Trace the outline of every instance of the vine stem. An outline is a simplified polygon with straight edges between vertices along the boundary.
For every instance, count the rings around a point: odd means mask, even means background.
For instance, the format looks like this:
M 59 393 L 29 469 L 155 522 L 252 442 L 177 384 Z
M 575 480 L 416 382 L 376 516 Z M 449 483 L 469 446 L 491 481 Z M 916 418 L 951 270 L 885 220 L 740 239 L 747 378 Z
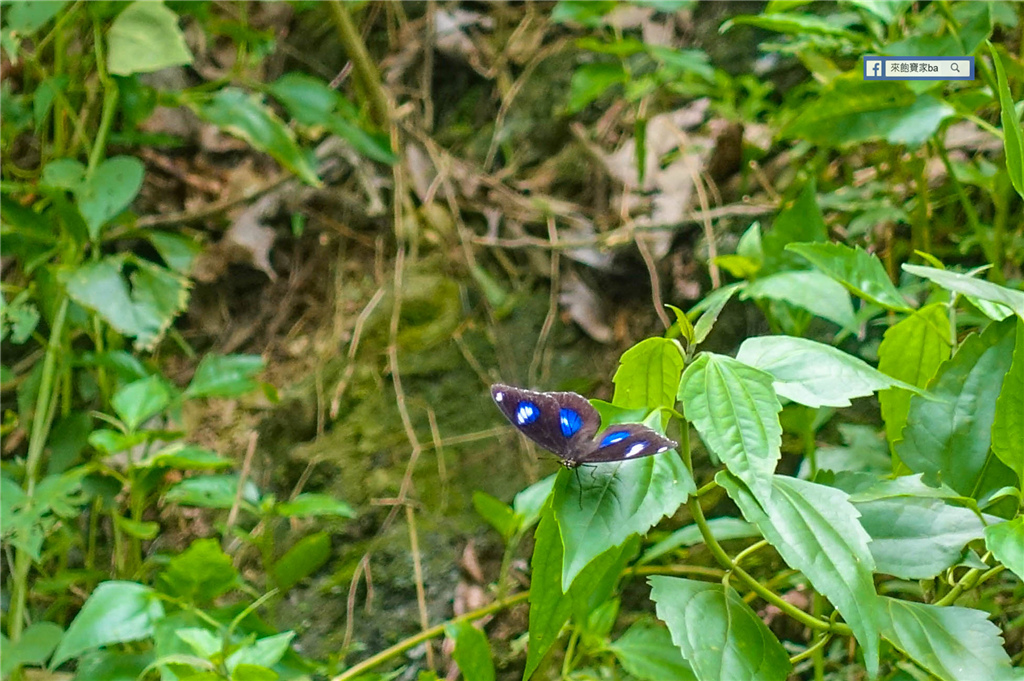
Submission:
M 852 628 L 844 624 L 826 622 L 807 613 L 788 602 L 764 586 L 732 560 L 718 542 L 711 531 L 697 497 L 691 495 L 688 505 L 695 523 L 698 527 L 708 549 L 718 562 L 728 571 L 735 575 L 765 601 L 774 605 L 793 619 L 816 631 L 828 631 L 845 636 L 853 636 Z M 692 471 L 689 437 L 689 423 L 682 428 L 680 448 L 681 455 L 688 468 Z
M 405 639 L 351 667 L 341 674 L 334 677 L 330 681 L 346 681 L 362 674 L 385 661 L 402 653 L 430 639 L 443 634 L 447 626 L 473 621 L 525 601 L 529 596 L 529 591 L 524 591 L 502 600 L 496 601 L 482 608 L 464 614 L 424 630 L 415 635 Z

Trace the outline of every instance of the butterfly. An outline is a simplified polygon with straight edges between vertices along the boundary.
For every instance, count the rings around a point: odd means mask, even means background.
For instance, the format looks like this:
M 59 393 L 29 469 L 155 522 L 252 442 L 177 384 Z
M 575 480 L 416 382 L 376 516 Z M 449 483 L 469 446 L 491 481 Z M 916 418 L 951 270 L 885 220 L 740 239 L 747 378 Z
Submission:
M 494 384 L 491 388 L 491 395 L 499 409 L 521 432 L 542 447 L 557 455 L 565 467 L 572 469 L 586 463 L 623 461 L 660 453 L 678 447 L 676 443 L 642 424 L 618 424 L 610 426 L 597 436 L 600 420 L 598 412 L 583 396 L 572 392 L 543 392 L 531 391 L 502 384 Z

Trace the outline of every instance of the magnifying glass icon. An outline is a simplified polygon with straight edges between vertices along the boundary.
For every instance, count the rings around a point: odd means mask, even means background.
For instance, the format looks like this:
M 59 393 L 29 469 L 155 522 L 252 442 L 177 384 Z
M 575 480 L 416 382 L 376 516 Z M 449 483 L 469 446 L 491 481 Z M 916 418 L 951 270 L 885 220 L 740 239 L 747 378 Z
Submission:
M 958 62 L 952 62 L 950 67 L 952 71 L 953 71 L 959 74 L 960 73 L 959 64 Z

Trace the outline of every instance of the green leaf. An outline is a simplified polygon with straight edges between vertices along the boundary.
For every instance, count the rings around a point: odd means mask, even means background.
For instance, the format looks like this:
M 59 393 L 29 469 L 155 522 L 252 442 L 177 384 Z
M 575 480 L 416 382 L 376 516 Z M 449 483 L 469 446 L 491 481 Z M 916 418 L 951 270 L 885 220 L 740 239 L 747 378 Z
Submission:
M 742 342 L 736 360 L 773 375 L 773 386 L 777 394 L 790 400 L 814 408 L 823 406 L 844 407 L 851 405 L 850 399 L 869 395 L 876 391 L 895 386 L 919 392 L 915 387 L 901 382 L 878 371 L 859 359 L 831 346 L 807 339 L 785 336 L 764 336 L 749 338 Z
M 583 570 L 567 593 L 562 592 L 562 575 L 563 551 L 557 523 L 550 505 L 546 505 L 535 533 L 535 542 L 531 565 L 529 629 L 529 644 L 523 677 L 523 681 L 527 681 L 556 640 L 562 628 L 574 611 L 588 612 L 590 603 L 600 603 L 606 600 L 617 582 L 623 562 L 630 556 L 623 549 L 613 548 L 603 553 Z
M 287 591 L 300 581 L 310 575 L 324 565 L 331 556 L 331 544 L 330 535 L 325 532 L 316 532 L 300 539 L 290 548 L 274 563 L 273 568 L 274 579 L 277 587 L 283 591 Z
M 916 94 L 903 82 L 864 81 L 858 72 L 835 78 L 816 98 L 802 104 L 798 115 L 780 132 L 786 138 L 803 140 L 829 148 L 835 148 L 877 140 L 917 147 L 934 135 L 943 121 L 954 115 L 955 109 L 947 103 L 929 94 Z
M 518 527 L 518 519 L 514 510 L 503 502 L 489 494 L 479 491 L 474 491 L 472 498 L 473 505 L 479 515 L 485 520 L 505 538 L 511 537 Z
M 521 491 L 513 498 L 512 507 L 519 519 L 520 529 L 528 528 L 537 522 L 545 504 L 550 496 L 557 478 L 557 474 L 552 474 Z
M 2 656 L 0 656 L 0 673 L 5 679 L 19 666 L 27 665 L 40 666 L 44 664 L 59 643 L 64 633 L 63 629 L 55 623 L 44 621 L 40 621 L 32 624 L 25 629 L 17 642 L 12 642 L 5 637 L 0 637 L 0 645 L 2 645 Z
M 929 267 L 904 264 L 902 267 L 904 271 L 929 280 L 948 290 L 1004 305 L 1011 309 L 1018 316 L 1024 319 L 1024 291 L 1019 291 L 966 275 L 946 270 Z
M 150 242 L 168 267 L 179 274 L 187 276 L 190 272 L 196 256 L 201 252 L 201 247 L 195 239 L 173 233 L 154 230 L 146 232 L 145 236 Z
M 134 157 L 119 156 L 105 160 L 73 190 L 80 211 L 86 223 L 91 238 L 95 241 L 99 239 L 101 227 L 131 204 L 141 188 L 145 171 L 144 164 Z
M 358 122 L 347 117 L 342 111 L 353 107 L 344 97 L 325 82 L 312 76 L 296 72 L 285 74 L 266 89 L 287 108 L 290 115 L 305 126 L 321 126 L 350 143 L 355 150 L 367 157 L 385 163 L 395 163 L 397 159 L 387 138 L 363 129 Z
M 225 665 L 229 672 L 233 672 L 238 666 L 243 664 L 269 668 L 278 663 L 288 650 L 291 641 L 295 636 L 295 632 L 288 631 L 256 640 L 253 644 L 239 649 L 230 655 L 225 661 Z
M 683 404 L 686 419 L 696 428 L 707 448 L 723 462 L 731 472 L 745 482 L 758 499 L 769 499 L 772 475 L 781 453 L 781 428 L 778 415 L 782 408 L 772 385 L 772 376 L 731 358 L 705 352 L 685 370 L 680 384 L 679 399 Z
M 560 0 L 552 10 L 550 18 L 552 22 L 557 23 L 575 22 L 587 26 L 597 26 L 603 24 L 602 18 L 617 6 L 617 2 L 613 0 Z
M 1015 340 L 1015 320 L 1008 319 L 1002 322 L 992 322 L 982 334 L 972 334 L 965 339 L 953 357 L 942 364 L 929 386 L 929 397 L 915 396 L 911 399 L 902 441 L 895 445 L 896 454 L 912 471 L 924 473 L 925 483 L 932 484 L 943 482 L 964 495 L 978 498 L 990 489 L 982 489 L 983 474 L 989 463 L 989 450 L 997 400 L 1005 375 L 1009 369 Z
M 869 547 L 874 558 L 877 571 L 905 579 L 928 579 L 960 561 L 965 544 L 982 537 L 984 526 L 983 521 L 971 510 L 947 504 L 941 499 L 913 497 L 890 497 L 854 503 L 861 515 L 860 523 L 872 538 Z
M 678 646 L 699 681 L 736 681 L 740 679 L 756 679 L 760 681 L 785 681 L 792 667 L 785 649 L 760 618 L 733 588 L 719 584 L 662 576 L 652 576 L 648 580 L 652 587 L 651 598 L 656 604 L 657 616 L 668 625 L 672 640 Z
M 680 335 L 686 343 L 686 347 L 692 347 L 694 343 L 695 334 L 693 326 L 685 312 L 676 306 L 666 303 L 665 307 L 669 308 L 674 314 L 676 318 L 676 323 L 675 328 L 677 328 Z
M 772 14 L 740 16 L 725 22 L 721 27 L 719 33 L 727 32 L 733 25 L 748 25 L 763 29 L 787 34 L 828 36 L 841 38 L 859 44 L 864 41 L 864 37 L 838 25 L 832 19 L 812 14 L 804 14 L 777 12 Z
M 83 605 L 65 633 L 50 662 L 50 669 L 54 669 L 64 662 L 80 655 L 86 651 L 110 644 L 141 640 L 152 636 L 155 622 L 164 616 L 163 606 L 153 588 L 137 583 L 122 581 L 109 581 L 99 584 Z
M 1024 580 L 1024 515 L 1017 518 L 985 527 L 984 534 L 987 548 L 992 552 L 996 559 L 1019 578 Z
M 753 281 L 744 291 L 741 298 L 764 299 L 782 301 L 806 310 L 819 317 L 831 321 L 847 330 L 856 330 L 858 324 L 849 293 L 837 282 L 821 272 L 807 270 L 783 272 Z
M 129 431 L 136 431 L 140 425 L 165 409 L 170 402 L 171 395 L 163 379 L 159 376 L 154 375 L 131 383 L 119 389 L 111 399 L 111 405 L 117 415 L 127 427 Z
M 592 560 L 610 548 L 621 545 L 633 534 L 644 534 L 663 517 L 674 513 L 696 489 L 693 479 L 677 454 L 671 451 L 634 460 L 558 472 L 552 503 L 560 530 L 564 549 L 562 588 L 567 591 L 572 582 Z
M 101 316 L 110 326 L 123 335 L 135 338 L 136 349 L 152 350 L 176 317 L 187 306 L 190 284 L 188 280 L 170 271 L 143 260 L 139 260 L 125 256 L 108 256 L 102 260 L 86 263 L 61 275 L 69 296 L 77 303 Z M 131 287 L 121 273 L 127 259 L 138 268 L 131 276 Z
M 123 532 L 129 536 L 145 540 L 151 540 L 155 538 L 159 532 L 160 528 L 159 523 L 152 521 L 138 521 L 120 516 L 115 516 L 114 518 L 117 525 Z
M 850 626 L 863 649 L 868 674 L 873 677 L 877 674 L 882 610 L 873 582 L 874 561 L 868 545 L 871 539 L 858 521 L 859 513 L 842 490 L 777 474 L 773 477 L 771 498 L 758 500 L 738 479 L 722 471 L 716 477 L 749 521 L 753 522 L 787 563 L 804 574 L 818 592 L 826 596 Z
M 487 638 L 484 633 L 468 622 L 463 622 L 446 626 L 446 634 L 455 641 L 455 647 L 452 655 L 465 681 L 495 681 L 495 671 Z
M 135 73 L 151 73 L 171 66 L 192 64 L 193 57 L 179 28 L 177 15 L 160 2 L 141 1 L 132 3 L 119 14 L 109 29 L 107 37 L 108 43 L 107 69 L 111 74 L 125 76 Z
M 260 101 L 235 88 L 228 87 L 218 91 L 211 99 L 200 101 L 193 100 L 188 102 L 200 117 L 248 143 L 256 149 L 268 153 L 307 184 L 317 187 L 323 186 L 308 156 L 296 143 L 292 131 Z
M 231 557 L 222 551 L 216 539 L 196 539 L 185 551 L 171 558 L 165 569 L 158 575 L 156 583 L 166 593 L 196 604 L 204 604 L 209 602 L 240 584 L 240 577 L 233 565 Z
M 884 630 L 884 637 L 925 669 L 944 681 L 1010 681 L 1020 678 L 1011 667 L 1011 660 L 1003 648 L 1000 628 L 987 620 L 988 612 L 960 607 L 943 607 L 883 597 L 888 620 Z
M 1015 343 L 1012 360 L 996 402 L 994 421 L 992 427 L 992 450 L 1000 460 L 1016 473 L 1021 489 L 1024 489 L 1024 320 L 1018 319 L 1016 326 Z
M 611 63 L 600 62 L 583 65 L 576 69 L 571 79 L 569 96 L 567 107 L 569 113 L 575 113 L 580 111 L 614 85 L 627 83 L 628 78 L 621 64 L 617 62 Z
M 767 275 L 786 270 L 806 268 L 802 259 L 786 251 L 786 244 L 798 242 L 823 242 L 827 240 L 828 235 L 823 216 L 817 201 L 815 180 L 811 179 L 801 189 L 799 196 L 776 217 L 771 228 L 761 239 L 764 257 L 763 273 Z
M 67 74 L 43 79 L 36 88 L 33 98 L 33 119 L 38 133 L 52 106 L 53 101 L 57 95 L 65 91 L 69 81 Z
M 229 509 L 234 505 L 238 484 L 238 475 L 211 475 L 188 478 L 171 487 L 164 495 L 166 501 L 195 507 Z M 247 503 L 253 506 L 259 502 L 259 491 L 251 481 L 246 481 L 241 499 L 243 506 Z
M 36 0 L 27 0 L 8 3 L 5 3 L 4 19 L 5 29 L 22 34 L 31 35 L 44 26 L 61 12 L 69 2 L 63 1 L 56 1 L 40 2 Z
M 619 366 L 613 378 L 615 388 L 612 404 L 625 409 L 657 409 L 663 407 L 674 407 L 684 363 L 682 353 L 678 343 L 671 339 L 655 337 L 642 340 L 621 355 Z
M 178 638 L 185 642 L 194 652 L 197 655 L 204 658 L 210 658 L 222 650 L 223 643 L 221 639 L 213 634 L 210 630 L 199 627 L 183 627 L 175 632 Z
M 672 640 L 671 635 L 666 628 L 644 621 L 640 621 L 631 626 L 620 638 L 608 646 L 625 670 L 634 677 L 647 681 L 696 681 L 696 676 Z
M 155 656 L 152 650 L 137 653 L 120 651 L 115 649 L 101 649 L 89 651 L 79 657 L 76 663 L 76 673 L 74 677 L 76 681 L 136 681 L 140 678 L 144 678 L 145 672 L 155 660 Z
M 195 445 L 179 442 L 173 444 L 154 453 L 138 463 L 139 467 L 159 468 L 163 467 L 181 470 L 214 470 L 233 467 L 233 460 L 222 457 L 210 450 Z
M 350 505 L 327 494 L 313 493 L 302 493 L 290 501 L 277 504 L 275 511 L 283 517 L 336 517 L 353 518 L 356 514 Z
M 639 563 L 644 565 L 679 548 L 685 548 L 704 543 L 704 539 L 700 529 L 696 524 L 690 524 L 672 532 L 669 536 L 650 547 L 641 557 Z M 728 517 L 720 517 L 707 520 L 707 525 L 715 539 L 720 542 L 735 539 L 760 537 L 758 530 L 751 524 L 738 518 Z
M 855 295 L 888 309 L 907 312 L 913 311 L 889 279 L 881 262 L 874 256 L 858 248 L 853 248 L 837 243 L 818 244 L 802 243 L 791 243 L 785 249 L 798 254 L 810 262 L 819 270 L 836 280 Z
M 1012 185 L 1019 195 L 1024 199 L 1024 136 L 1019 116 L 1013 101 L 1005 69 L 1000 58 L 990 42 L 989 47 L 996 73 L 998 94 L 1001 111 L 1000 115 L 1003 134 L 1005 162 L 1010 180 Z
M 218 355 L 210 353 L 204 355 L 191 381 L 184 394 L 186 398 L 211 397 L 235 397 L 243 395 L 255 389 L 258 384 L 253 378 L 264 369 L 264 361 L 260 355 Z
M 922 308 L 888 329 L 885 333 L 878 350 L 879 363 L 878 367 L 881 372 L 913 386 L 924 388 L 933 377 L 941 364 L 949 358 L 951 351 L 950 327 L 947 305 L 936 303 Z M 893 387 L 879 392 L 881 412 L 890 446 L 894 447 L 899 440 L 907 419 L 912 392 L 900 387 Z
M 707 338 L 715 324 L 722 310 L 734 294 L 740 289 L 736 286 L 726 286 L 712 293 L 702 301 L 706 305 L 703 312 L 694 325 L 693 330 L 694 337 L 693 344 L 698 346 Z

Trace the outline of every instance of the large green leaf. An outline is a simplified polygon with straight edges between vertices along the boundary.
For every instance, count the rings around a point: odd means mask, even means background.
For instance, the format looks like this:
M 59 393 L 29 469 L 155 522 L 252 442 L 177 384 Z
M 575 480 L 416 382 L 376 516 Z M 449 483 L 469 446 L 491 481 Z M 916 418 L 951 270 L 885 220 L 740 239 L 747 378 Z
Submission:
M 172 66 L 192 63 L 193 57 L 179 28 L 177 15 L 160 2 L 139 1 L 132 3 L 119 14 L 112 24 L 107 35 L 108 44 L 107 69 L 111 74 L 125 76 L 137 73 L 150 73 Z
M 673 641 L 679 648 L 700 681 L 737 681 L 741 679 L 764 681 L 784 681 L 792 668 L 788 655 L 782 645 L 761 619 L 733 588 L 717 583 L 709 583 L 671 577 L 655 576 L 649 578 L 652 599 L 656 604 L 657 616 L 667 624 Z
M 715 476 L 749 521 L 753 522 L 789 565 L 803 573 L 819 593 L 826 596 L 848 623 L 864 650 L 865 663 L 870 676 L 877 674 L 882 613 L 873 582 L 874 561 L 868 546 L 871 539 L 858 521 L 859 513 L 842 490 L 777 474 L 774 478 L 771 499 L 759 500 L 737 479 L 724 471 Z
M 952 346 L 948 309 L 945 304 L 937 303 L 922 308 L 888 329 L 885 333 L 878 350 L 879 362 L 878 367 L 881 372 L 919 388 L 924 388 L 935 374 L 941 364 L 949 358 Z M 886 435 L 891 447 L 899 440 L 906 421 L 912 393 L 900 386 L 880 391 L 879 396 L 882 417 L 886 427 Z
M 465 681 L 495 681 L 495 671 L 487 638 L 484 633 L 468 622 L 462 622 L 456 625 L 447 625 L 446 634 L 455 641 L 455 647 L 452 655 Z
M 1005 375 L 1010 367 L 1015 339 L 1015 320 L 1010 318 L 1001 322 L 992 322 L 983 333 L 968 336 L 952 358 L 943 363 L 929 387 L 930 396 L 914 396 L 911 400 L 902 440 L 895 445 L 896 453 L 912 471 L 924 473 L 926 483 L 943 482 L 964 495 L 978 498 L 989 489 L 980 489 L 986 466 L 1003 465 L 996 460 L 991 464 L 989 452 L 996 403 Z
M 906 579 L 928 579 L 959 562 L 966 544 L 983 536 L 984 524 L 973 511 L 945 503 L 941 498 L 889 497 L 854 503 L 861 515 L 860 523 L 871 537 L 870 549 L 878 572 Z
M 877 258 L 859 248 L 851 248 L 843 244 L 835 243 L 794 243 L 787 246 L 787 250 L 798 254 L 810 262 L 820 271 L 836 280 L 855 295 L 888 309 L 907 312 L 912 311 L 905 300 L 889 279 L 882 264 Z
M 682 353 L 678 343 L 671 339 L 655 337 L 646 339 L 627 350 L 620 358 L 620 364 L 613 378 L 615 389 L 612 404 L 625 409 L 657 409 L 661 407 L 674 407 L 680 379 L 684 364 Z
M 296 496 L 293 500 L 279 503 L 275 509 L 278 514 L 285 517 L 299 517 L 303 518 L 318 517 L 332 517 L 353 518 L 356 514 L 350 505 L 328 494 L 318 493 L 303 493 Z
M 741 296 L 742 298 L 763 299 L 781 301 L 806 310 L 819 317 L 831 321 L 847 330 L 856 330 L 858 324 L 849 294 L 842 285 L 826 275 L 816 271 L 803 270 L 783 272 L 756 280 L 746 287 Z
M 773 380 L 771 375 L 731 358 L 705 352 L 685 370 L 678 393 L 686 418 L 696 428 L 707 448 L 723 462 L 731 472 L 745 482 L 758 499 L 766 500 L 770 497 L 774 468 L 781 454 L 781 427 L 778 416 L 782 408 L 772 384 Z
M 178 274 L 146 261 L 124 256 L 109 256 L 100 260 L 84 264 L 61 275 L 69 296 L 78 304 L 97 313 L 120 334 L 135 338 L 135 346 L 140 349 L 152 349 L 170 326 L 177 315 L 184 310 L 188 303 L 190 282 Z M 137 267 L 128 282 L 121 273 L 127 261 Z
M 788 12 L 773 12 L 769 14 L 739 16 L 724 23 L 719 32 L 725 32 L 734 25 L 750 25 L 766 30 L 801 36 L 809 35 L 828 36 L 858 43 L 863 41 L 864 37 L 847 29 L 835 18 L 813 14 L 807 14 Z
M 990 43 L 989 47 L 996 73 L 998 94 L 1001 112 L 1001 123 L 1003 132 L 1005 161 L 1009 177 L 1012 185 L 1020 196 L 1024 199 L 1024 137 L 1019 115 L 1013 101 L 1005 69 L 999 56 Z
M 1008 569 L 1016 574 L 1020 579 L 1024 580 L 1024 515 L 1011 520 L 986 526 L 984 533 L 987 547 L 1000 562 Z
M 1012 289 L 964 274 L 931 267 L 903 264 L 902 269 L 911 274 L 928 279 L 945 289 L 984 300 L 1001 304 L 1011 309 L 1018 316 L 1024 319 L 1024 292 Z
M 535 533 L 535 542 L 531 565 L 529 629 L 529 643 L 523 677 L 524 681 L 529 679 L 556 640 L 563 626 L 574 613 L 583 614 L 592 603 L 600 603 L 607 599 L 618 580 L 623 564 L 631 555 L 631 551 L 615 548 L 608 549 L 585 567 L 566 594 L 562 588 L 563 549 L 558 526 L 551 506 L 546 504 Z
M 940 124 L 956 112 L 951 105 L 928 94 L 916 94 L 905 83 L 895 82 L 864 81 L 861 74 L 853 72 L 835 79 L 813 100 L 805 102 L 799 109 L 799 113 L 782 131 L 783 136 L 792 139 L 800 139 L 831 148 L 877 140 L 884 140 L 890 143 L 918 146 L 926 141 L 937 131 Z
M 997 457 L 1017 474 L 1020 489 L 1024 489 L 1024 320 L 1018 319 L 1016 327 L 1015 344 L 1011 365 L 1003 381 L 1003 385 L 996 403 L 995 415 L 992 430 L 992 448 Z
M 235 88 L 228 87 L 219 91 L 211 98 L 204 100 L 192 100 L 188 102 L 201 118 L 244 140 L 258 150 L 266 152 L 306 183 L 316 187 L 322 184 L 307 154 L 296 143 L 292 131 L 262 102 Z
M 777 394 L 800 404 L 816 408 L 821 406 L 842 407 L 850 406 L 850 399 L 869 395 L 876 391 L 895 386 L 916 390 L 913 386 L 905 384 L 878 371 L 859 359 L 833 347 L 807 339 L 785 336 L 763 336 L 750 338 L 743 342 L 737 354 L 737 360 L 768 373 L 774 377 L 773 386 Z
M 802 242 L 823 242 L 827 240 L 828 234 L 822 213 L 817 201 L 815 180 L 811 179 L 804 185 L 795 201 L 780 212 L 773 222 L 772 227 L 761 239 L 764 259 L 762 269 L 763 274 L 771 274 L 788 270 L 806 268 L 805 263 L 798 257 L 786 251 L 787 244 Z
M 152 588 L 139 583 L 122 581 L 109 581 L 99 584 L 83 605 L 68 628 L 50 662 L 51 670 L 62 663 L 87 651 L 111 644 L 135 641 L 152 636 L 155 622 L 164 616 L 164 611 L 162 603 Z
M 619 62 L 599 62 L 581 65 L 573 73 L 570 84 L 567 108 L 570 113 L 578 112 L 599 97 L 608 89 L 617 84 L 625 84 L 628 80 L 628 76 Z
M 613 653 L 628 673 L 637 678 L 646 681 L 696 681 L 696 677 L 677 646 L 673 643 L 670 632 L 665 628 L 645 621 L 640 621 L 631 626 L 621 637 L 609 645 L 608 649 Z
M 943 607 L 883 597 L 888 620 L 884 630 L 885 638 L 931 673 L 944 681 L 1009 681 L 1022 678 L 1011 668 L 1011 660 L 1003 648 L 1001 633 L 997 626 L 988 621 L 988 614 L 982 611 L 960 607 Z
M 235 504 L 238 486 L 238 475 L 232 474 L 210 475 L 187 478 L 176 484 L 165 493 L 164 500 L 187 506 L 228 509 Z M 259 501 L 259 490 L 251 480 L 246 480 L 241 497 L 242 504 L 256 505 Z
M 644 534 L 662 518 L 673 513 L 696 489 L 695 483 L 677 453 L 670 451 L 665 453 L 617 463 L 560 471 L 555 485 L 552 503 L 558 521 L 564 549 L 562 588 L 566 591 L 586 565 L 601 553 L 626 541 L 633 534 Z

